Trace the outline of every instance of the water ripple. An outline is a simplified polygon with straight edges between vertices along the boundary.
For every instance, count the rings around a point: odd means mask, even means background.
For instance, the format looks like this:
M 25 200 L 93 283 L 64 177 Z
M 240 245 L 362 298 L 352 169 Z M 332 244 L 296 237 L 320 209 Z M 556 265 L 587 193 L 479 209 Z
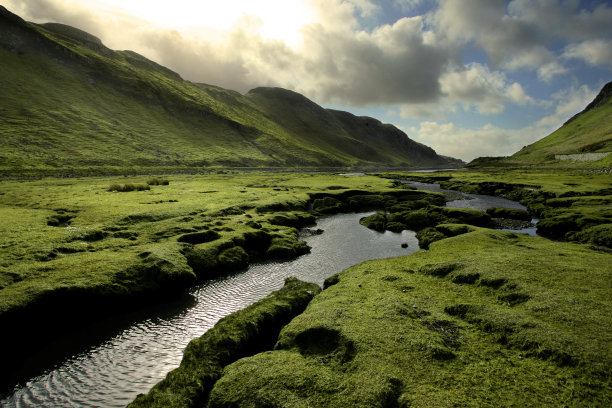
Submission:
M 57 367 L 15 388 L 13 393 L 0 401 L 2 407 L 123 407 L 133 400 L 137 394 L 146 392 L 171 370 L 179 365 L 185 347 L 190 340 L 201 335 L 220 319 L 255 302 L 282 286 L 286 277 L 292 276 L 321 285 L 326 278 L 352 265 L 370 259 L 389 257 L 412 253 L 419 247 L 414 232 L 406 231 L 399 233 L 380 233 L 369 230 L 358 224 L 358 219 L 368 214 L 343 214 L 319 219 L 317 227 L 326 230 L 324 234 L 304 238 L 312 248 L 311 253 L 292 261 L 252 265 L 245 271 L 220 278 L 195 287 L 189 292 L 198 300 L 194 305 L 173 315 L 168 313 L 140 321 L 98 345 L 67 359 Z M 408 243 L 408 249 L 401 248 L 401 243 Z

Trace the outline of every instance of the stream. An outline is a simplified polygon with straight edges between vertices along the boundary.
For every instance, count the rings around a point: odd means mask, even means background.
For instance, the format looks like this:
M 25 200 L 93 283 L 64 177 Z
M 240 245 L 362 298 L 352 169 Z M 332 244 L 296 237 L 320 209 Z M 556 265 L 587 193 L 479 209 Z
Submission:
M 145 317 L 133 318 L 119 327 L 116 322 L 95 322 L 88 331 L 104 333 L 91 340 L 90 335 L 81 350 L 17 386 L 0 400 L 1 407 L 124 407 L 140 393 L 145 393 L 180 363 L 183 351 L 189 341 L 201 335 L 213 326 L 222 317 L 244 308 L 283 286 L 285 278 L 291 276 L 321 285 L 326 278 L 362 261 L 410 254 L 418 250 L 418 242 L 413 231 L 379 233 L 368 229 L 359 224 L 359 219 L 373 212 L 342 214 L 318 218 L 316 227 L 324 230 L 323 234 L 303 237 L 311 248 L 311 252 L 292 261 L 254 264 L 245 270 L 203 283 L 191 289 L 183 299 L 161 305 L 147 313 Z M 460 196 L 453 192 L 459 199 L 448 202 L 447 206 L 482 209 L 497 207 L 525 209 L 521 204 L 496 197 L 465 194 Z M 410 182 L 405 183 L 424 190 L 441 191 L 439 185 Z M 39 356 L 52 353 L 59 346 L 52 344 L 37 352 Z M 535 228 L 518 231 L 535 235 Z M 111 326 L 112 331 L 95 326 L 104 324 Z M 404 243 L 408 244 L 408 248 L 401 248 Z

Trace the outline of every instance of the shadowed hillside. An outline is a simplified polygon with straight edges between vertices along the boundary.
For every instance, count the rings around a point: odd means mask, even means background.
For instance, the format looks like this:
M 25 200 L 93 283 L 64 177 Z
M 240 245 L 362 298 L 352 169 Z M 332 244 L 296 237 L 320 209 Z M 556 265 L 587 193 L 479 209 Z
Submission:
M 414 142 L 398 129 L 369 118 L 359 118 L 347 113 L 327 110 L 297 93 L 275 88 L 258 88 L 245 95 L 218 87 L 185 81 L 176 73 L 131 51 L 113 51 L 104 46 L 98 38 L 75 28 L 56 23 L 38 24 L 28 23 L 0 6 L 0 59 L 2 66 L 0 105 L 3 120 L 0 124 L 0 172 L 7 174 L 45 173 L 50 174 L 165 170 L 169 171 L 213 166 L 261 167 L 453 167 L 462 164 L 458 161 L 438 156 L 432 149 Z

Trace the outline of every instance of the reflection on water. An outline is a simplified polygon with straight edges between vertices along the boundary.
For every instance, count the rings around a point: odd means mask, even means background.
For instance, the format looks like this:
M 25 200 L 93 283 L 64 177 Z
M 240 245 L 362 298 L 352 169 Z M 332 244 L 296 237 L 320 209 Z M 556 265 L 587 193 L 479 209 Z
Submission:
M 190 340 L 201 335 L 223 317 L 247 306 L 282 287 L 285 277 L 292 276 L 321 285 L 326 278 L 355 264 L 370 259 L 398 256 L 416 251 L 419 247 L 413 231 L 377 233 L 360 225 L 357 220 L 372 213 L 338 215 L 319 219 L 317 226 L 326 232 L 304 239 L 312 248 L 311 253 L 292 261 L 252 265 L 248 270 L 205 283 L 192 289 L 191 293 L 196 299 L 195 305 L 167 313 L 161 312 L 136 323 L 97 345 L 67 359 L 56 367 L 18 387 L 0 402 L 1 407 L 123 407 L 132 401 L 137 394 L 146 392 L 180 362 L 184 348 Z M 401 248 L 401 243 L 408 243 L 408 249 Z
M 404 181 L 403 183 L 414 187 L 420 190 L 424 190 L 436 192 L 448 193 L 454 196 L 458 196 L 458 198 L 447 202 L 445 206 L 453 208 L 467 208 L 485 211 L 489 208 L 493 207 L 502 208 L 527 210 L 525 206 L 517 202 L 499 197 L 485 195 L 471 194 L 464 193 L 452 190 L 446 190 L 441 188 L 439 184 L 435 184 L 409 181 Z M 504 231 L 510 231 L 524 233 L 534 236 L 537 236 L 535 224 L 538 220 L 532 218 L 533 227 L 518 230 L 508 229 L 504 229 Z

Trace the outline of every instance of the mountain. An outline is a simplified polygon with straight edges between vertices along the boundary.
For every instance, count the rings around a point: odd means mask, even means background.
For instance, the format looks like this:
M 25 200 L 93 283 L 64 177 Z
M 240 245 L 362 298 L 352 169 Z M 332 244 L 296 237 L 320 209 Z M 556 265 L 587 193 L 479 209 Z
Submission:
M 497 158 L 479 158 L 470 163 L 468 167 L 474 167 L 494 165 L 531 165 L 576 166 L 600 168 L 612 168 L 612 81 L 605 85 L 597 96 L 585 109 L 568 120 L 557 130 L 551 134 L 528 146 L 523 147 L 520 151 L 509 157 Z
M 454 167 L 462 165 L 460 161 L 437 155 L 432 149 L 409 139 L 407 135 L 392 125 L 385 125 L 375 119 L 355 116 L 349 113 L 325 109 L 297 93 L 279 88 L 256 88 L 245 95 L 219 87 L 185 81 L 176 73 L 132 51 L 115 51 L 108 48 L 95 36 L 62 24 L 35 24 L 27 22 L 0 6 L 0 114 L 0 172 L 7 174 L 42 173 L 109 173 L 129 170 L 146 171 L 198 168 L 210 166 L 259 167 Z

